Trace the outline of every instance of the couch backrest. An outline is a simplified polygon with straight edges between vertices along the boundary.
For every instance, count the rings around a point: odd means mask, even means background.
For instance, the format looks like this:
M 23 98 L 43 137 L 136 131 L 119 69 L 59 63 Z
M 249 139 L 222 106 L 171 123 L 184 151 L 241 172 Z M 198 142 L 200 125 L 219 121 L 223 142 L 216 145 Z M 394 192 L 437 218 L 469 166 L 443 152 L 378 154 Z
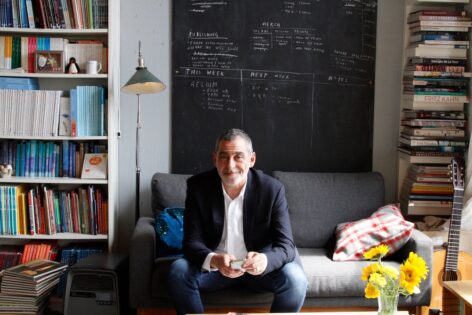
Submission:
M 326 247 L 333 238 L 335 230 L 337 224 L 357 220 L 368 217 L 378 208 L 384 205 L 384 183 L 382 175 L 376 172 L 356 173 L 308 173 L 275 171 L 272 175 L 284 184 L 290 212 L 290 216 L 295 242 L 298 247 Z M 154 215 L 168 207 L 184 207 L 186 194 L 186 180 L 192 175 L 184 175 L 157 173 L 152 176 L 152 210 Z
M 191 175 L 170 174 L 164 173 L 155 173 L 152 178 L 151 182 L 152 200 L 152 209 L 153 215 L 155 215 L 167 207 L 184 207 L 186 195 L 186 181 Z
M 336 224 L 353 221 L 368 217 L 378 208 L 384 205 L 384 183 L 382 175 L 376 172 L 356 173 L 304 173 L 275 171 L 272 175 L 284 184 L 289 208 L 294 238 L 297 247 L 305 247 L 312 248 L 325 247 L 333 241 Z

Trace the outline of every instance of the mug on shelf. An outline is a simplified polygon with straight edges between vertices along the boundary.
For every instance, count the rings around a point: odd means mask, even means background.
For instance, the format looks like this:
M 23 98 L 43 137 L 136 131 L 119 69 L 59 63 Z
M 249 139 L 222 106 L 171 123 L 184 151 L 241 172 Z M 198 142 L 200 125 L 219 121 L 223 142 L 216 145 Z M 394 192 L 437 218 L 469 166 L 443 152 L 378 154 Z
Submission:
M 86 62 L 86 73 L 89 74 L 98 74 L 102 69 L 102 64 L 99 62 L 95 60 L 91 60 Z

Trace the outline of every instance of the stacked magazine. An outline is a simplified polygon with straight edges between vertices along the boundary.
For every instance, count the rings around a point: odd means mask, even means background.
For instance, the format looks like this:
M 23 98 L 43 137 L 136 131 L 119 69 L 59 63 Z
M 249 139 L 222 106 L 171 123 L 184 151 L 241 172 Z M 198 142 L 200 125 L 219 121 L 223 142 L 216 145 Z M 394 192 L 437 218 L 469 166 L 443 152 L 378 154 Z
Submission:
M 61 263 L 48 260 L 35 260 L 27 263 L 15 266 L 5 270 L 1 279 L 0 302 L 0 314 L 41 314 L 45 307 L 50 294 L 57 284 L 62 273 L 68 266 Z

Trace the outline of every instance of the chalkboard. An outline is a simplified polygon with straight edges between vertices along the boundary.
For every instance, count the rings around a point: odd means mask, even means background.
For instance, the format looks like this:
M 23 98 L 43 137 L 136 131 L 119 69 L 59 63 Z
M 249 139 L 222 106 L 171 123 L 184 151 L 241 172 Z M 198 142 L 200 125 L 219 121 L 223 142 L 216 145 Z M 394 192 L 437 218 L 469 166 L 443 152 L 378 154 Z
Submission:
M 265 171 L 279 170 L 292 171 L 371 171 L 372 155 L 376 20 L 377 1 L 347 0 L 232 0 L 213 1 L 173 0 L 172 91 L 172 171 L 176 173 L 195 173 L 212 167 L 211 155 L 216 139 L 224 130 L 234 127 L 243 129 L 251 136 L 257 156 L 256 167 Z

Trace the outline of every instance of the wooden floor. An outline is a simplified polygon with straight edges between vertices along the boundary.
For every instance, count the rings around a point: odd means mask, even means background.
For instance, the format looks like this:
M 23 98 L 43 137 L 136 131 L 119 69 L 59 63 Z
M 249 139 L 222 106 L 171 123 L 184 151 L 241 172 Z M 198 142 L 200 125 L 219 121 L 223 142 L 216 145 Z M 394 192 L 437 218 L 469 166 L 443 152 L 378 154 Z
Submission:
M 368 308 L 362 307 L 354 307 L 352 308 L 303 308 L 301 312 L 352 312 L 373 311 L 377 311 L 377 309 Z M 207 312 L 213 314 L 225 314 L 229 312 L 254 313 L 268 313 L 270 309 L 260 308 L 255 308 L 233 309 L 230 310 L 228 309 L 212 308 Z M 175 315 L 174 309 L 137 309 L 137 315 Z M 427 315 L 427 307 L 425 312 L 422 308 L 413 308 L 408 310 L 410 314 L 421 315 Z

